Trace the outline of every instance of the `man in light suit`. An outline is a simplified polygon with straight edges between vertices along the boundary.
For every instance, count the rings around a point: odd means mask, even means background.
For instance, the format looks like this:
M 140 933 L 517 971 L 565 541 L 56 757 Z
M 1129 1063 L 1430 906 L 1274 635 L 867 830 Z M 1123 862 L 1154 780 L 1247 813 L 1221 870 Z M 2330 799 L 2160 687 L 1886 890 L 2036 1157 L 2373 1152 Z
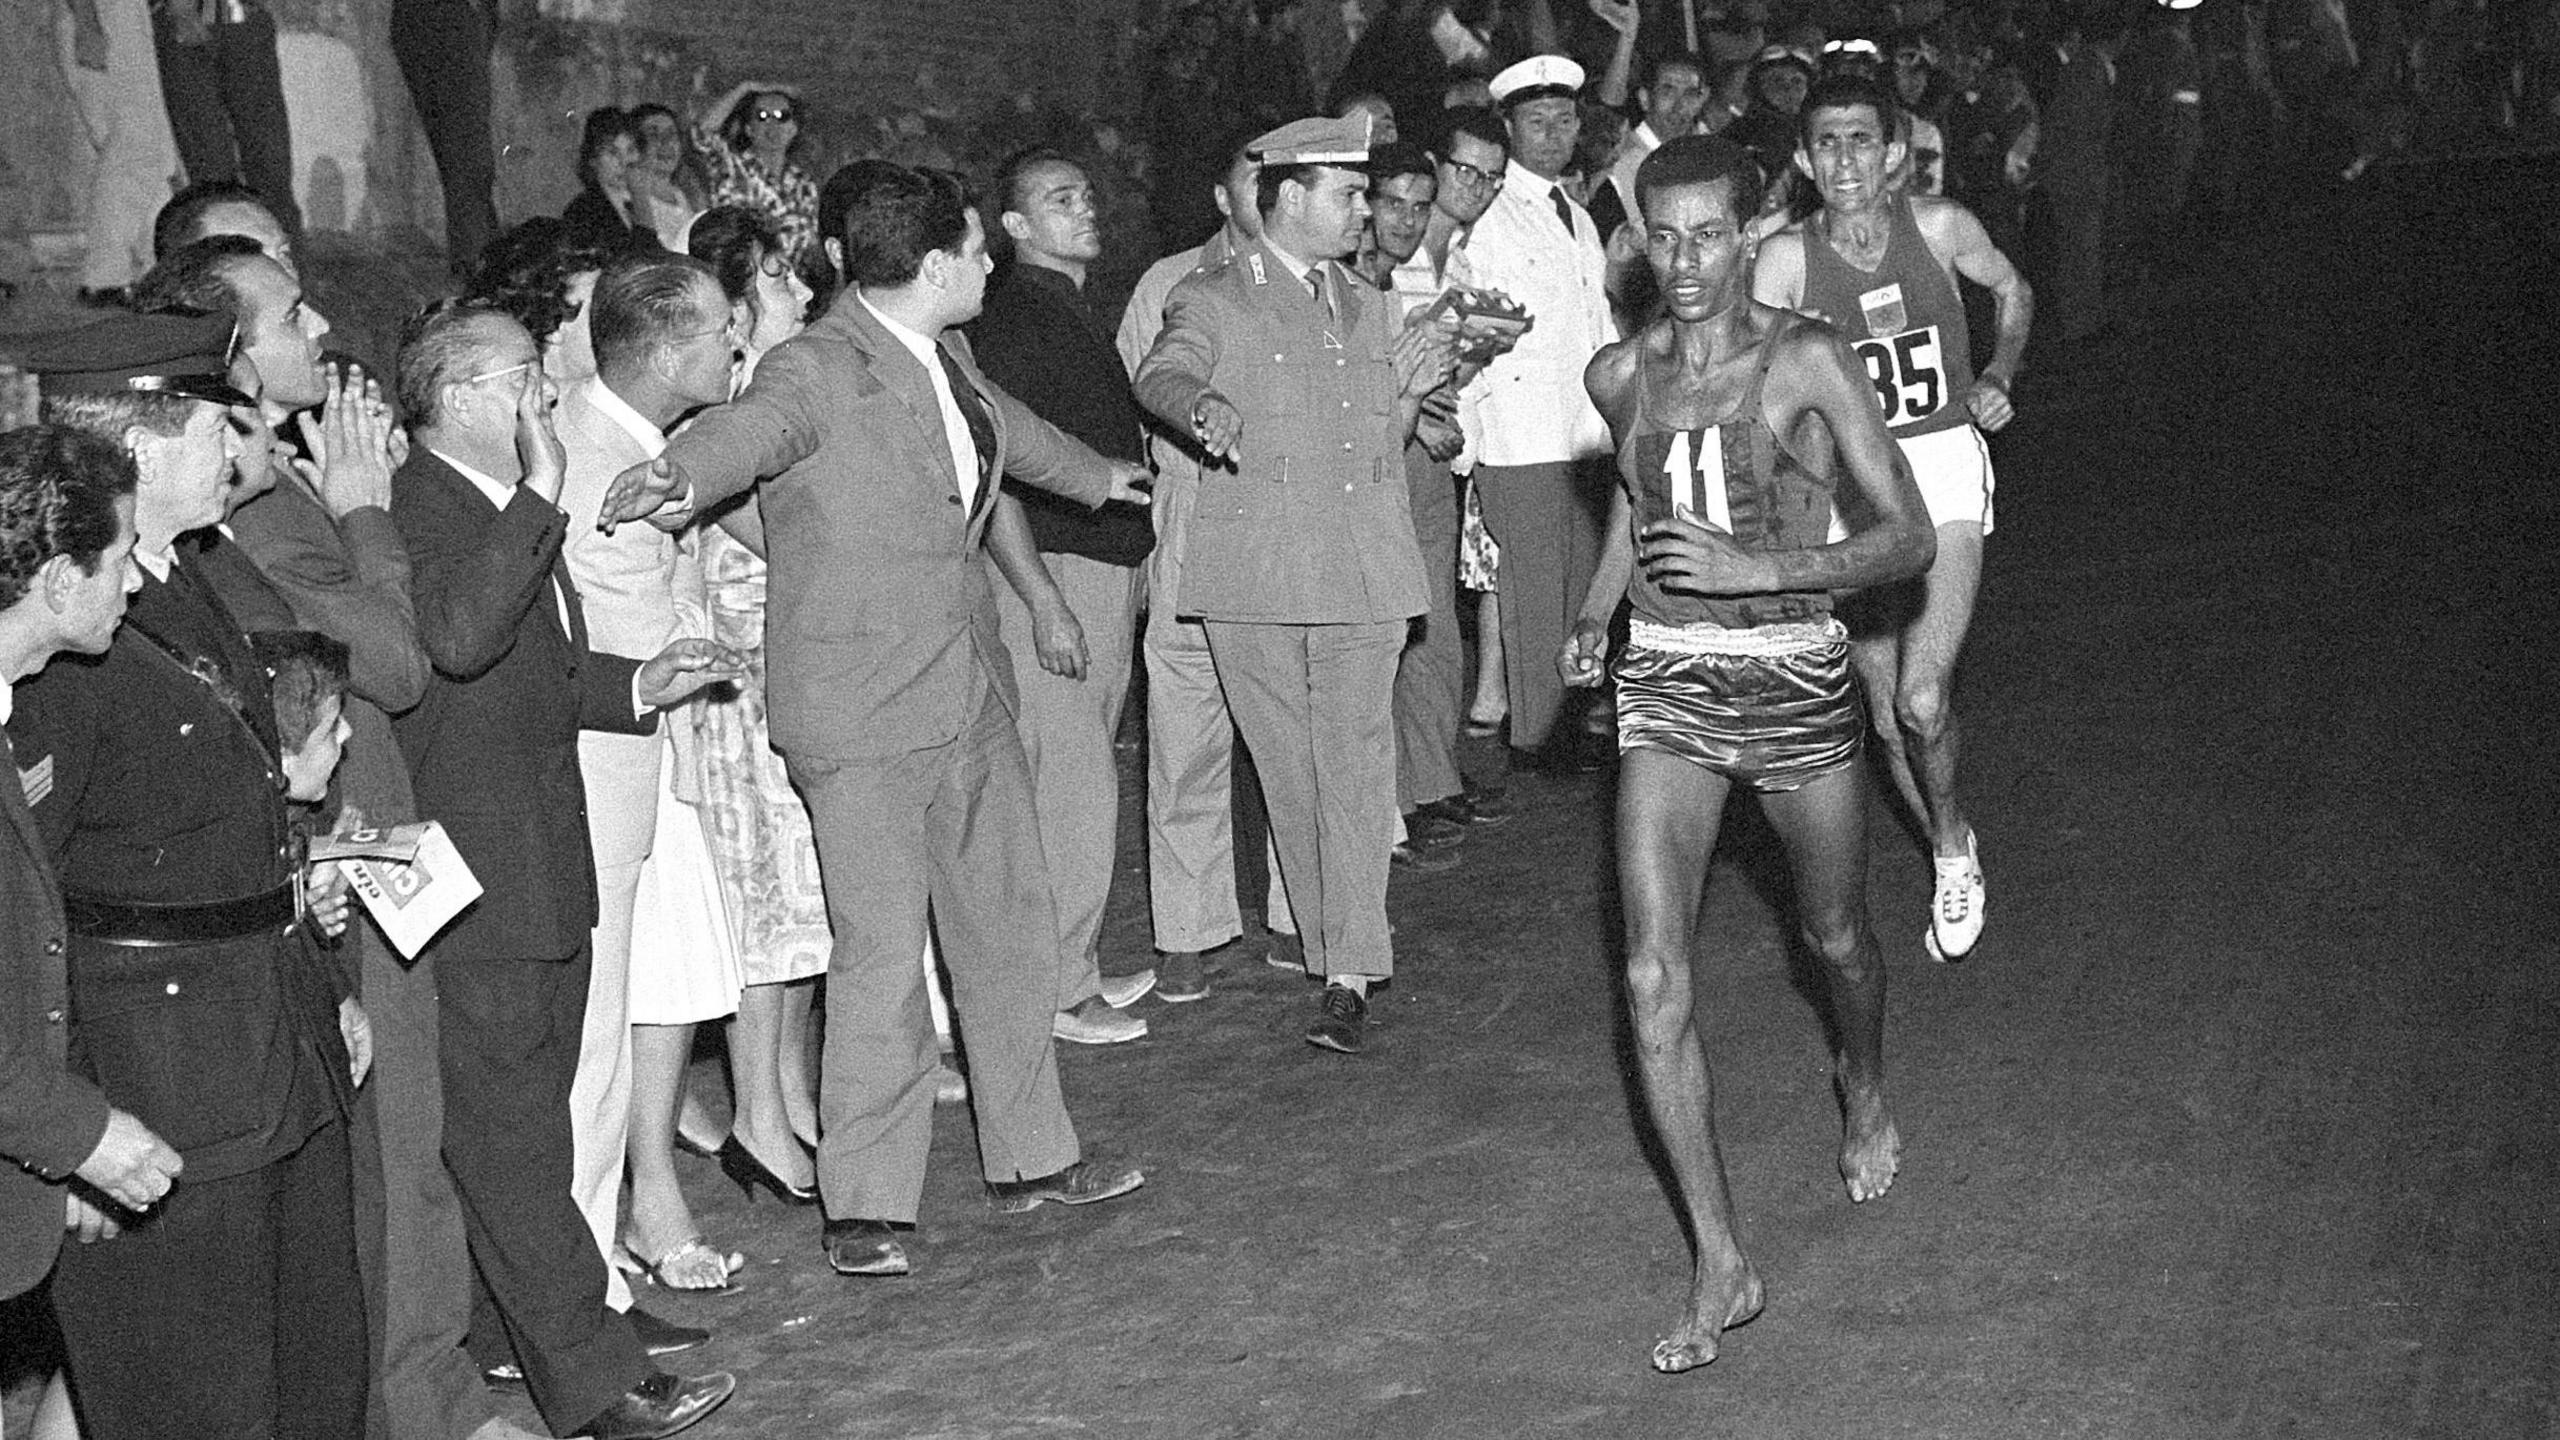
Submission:
M 1601 347 L 1617 339 L 1608 304 L 1603 234 L 1559 180 L 1574 155 L 1583 69 L 1570 60 L 1551 55 L 1524 60 L 1497 75 L 1491 85 L 1511 140 L 1502 190 L 1475 225 L 1467 250 L 1477 284 L 1505 292 L 1528 310 L 1534 322 L 1511 351 L 1493 360 L 1461 394 L 1460 418 L 1468 444 L 1458 466 L 1472 469 L 1488 530 L 1501 549 L 1498 587 L 1511 745 L 1515 752 L 1541 752 L 1565 708 L 1566 693 L 1552 660 L 1565 641 L 1596 563 L 1610 483 L 1595 461 L 1612 453 L 1609 431 L 1583 389 L 1583 369 Z
M 442 1150 L 463 1207 L 472 1266 L 483 1287 L 471 1341 L 483 1364 L 512 1359 L 551 1431 L 617 1440 L 673 1435 L 726 1399 L 735 1382 L 724 1372 L 685 1379 L 655 1371 L 633 1317 L 611 1312 L 593 1239 L 568 1193 L 572 1150 L 568 1110 L 583 1020 L 596 894 L 576 736 L 585 728 L 639 734 L 656 730 L 658 709 L 737 672 L 736 656 L 704 640 L 677 641 L 646 662 L 595 652 L 560 550 L 568 524 L 556 505 L 565 469 L 536 345 L 520 324 L 497 312 L 448 304 L 413 321 L 402 348 L 399 397 L 415 431 L 412 456 L 395 479 L 393 514 L 409 550 L 419 637 L 436 670 L 421 704 L 394 722 L 421 812 L 442 821 L 486 892 L 428 945 L 439 983 L 440 1052 L 446 1119 Z
M 764 357 L 746 394 L 698 419 L 658 460 L 620 475 L 599 509 L 605 525 L 696 512 L 756 485 L 771 566 L 768 632 L 771 733 L 810 809 L 836 938 L 829 971 L 819 1167 L 830 1265 L 845 1275 L 904 1275 L 911 1266 L 899 1234 L 917 1217 L 931 1128 L 937 1054 L 919 967 L 929 900 L 966 1037 L 983 1175 L 999 1210 L 1111 1199 L 1143 1183 L 1138 1169 L 1083 1159 L 1059 1089 L 1053 1042 L 1057 924 L 1016 717 L 1018 701 L 980 546 L 1037 562 L 1027 523 L 996 482 L 1004 474 L 1090 504 L 1143 497 L 1144 469 L 1096 456 L 985 380 L 947 329 L 978 313 L 989 269 L 983 224 L 955 176 L 868 161 L 835 241 L 853 283 L 821 321 Z
M 563 553 L 584 602 L 593 645 L 601 653 L 638 658 L 653 655 L 681 633 L 707 634 L 707 616 L 685 626 L 676 595 L 677 546 L 673 537 L 645 525 L 603 534 L 594 522 L 607 485 L 622 469 L 653 459 L 666 446 L 665 429 L 687 412 L 728 399 L 737 340 L 728 302 L 708 268 L 692 258 L 661 256 L 617 262 L 599 278 L 590 304 L 599 373 L 566 389 L 555 420 L 569 463 L 559 505 L 569 519 Z M 663 734 L 629 735 L 590 730 L 578 739 L 598 881 L 598 916 L 592 939 L 593 967 L 571 1117 L 577 1155 L 572 1189 L 604 1255 L 614 1253 L 634 1080 L 630 967 L 643 869 L 653 855 L 669 741 Z M 620 1269 L 609 1267 L 608 1304 L 627 1312 L 633 1301 Z M 661 1249 L 645 1245 L 643 1259 L 657 1261 Z

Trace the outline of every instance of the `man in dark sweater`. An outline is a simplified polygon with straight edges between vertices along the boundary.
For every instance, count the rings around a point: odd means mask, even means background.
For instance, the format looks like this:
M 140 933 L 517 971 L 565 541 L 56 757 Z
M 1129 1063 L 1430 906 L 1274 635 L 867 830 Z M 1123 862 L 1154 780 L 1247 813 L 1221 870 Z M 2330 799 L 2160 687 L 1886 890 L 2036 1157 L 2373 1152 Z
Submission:
M 1120 1013 L 1160 978 L 1151 972 L 1105 978 L 1100 972 L 1098 938 L 1116 855 L 1118 785 L 1112 748 L 1129 682 L 1143 572 L 1155 536 L 1145 507 L 1116 500 L 1094 509 L 1009 481 L 999 503 L 1028 523 L 1041 573 L 1006 572 L 1011 585 L 997 587 L 1001 627 L 1020 689 L 1019 729 L 1034 775 L 1036 805 L 1061 932 L 1056 1038 L 1082 1043 L 1112 1043 L 1145 1035 L 1145 1021 Z M 1095 313 L 1085 292 L 1087 269 L 1102 253 L 1092 186 L 1081 169 L 1054 150 L 1032 148 L 1011 158 L 1000 177 L 999 224 L 1011 242 L 1012 262 L 988 289 L 983 311 L 967 328 L 977 361 L 989 377 L 1039 415 L 1108 459 L 1142 462 L 1141 418 L 1113 344 L 1111 325 Z M 1161 976 L 1162 998 L 1189 1001 L 1205 992 L 1195 972 Z

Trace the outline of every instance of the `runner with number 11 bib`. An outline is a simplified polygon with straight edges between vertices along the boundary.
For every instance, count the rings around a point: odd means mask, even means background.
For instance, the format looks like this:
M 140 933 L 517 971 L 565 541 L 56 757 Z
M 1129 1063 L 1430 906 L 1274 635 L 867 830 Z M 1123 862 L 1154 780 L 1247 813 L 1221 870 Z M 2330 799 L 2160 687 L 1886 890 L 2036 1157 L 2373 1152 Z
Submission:
M 1986 896 L 1977 839 L 1956 798 L 1957 728 L 1951 703 L 1953 677 L 1980 581 L 1983 541 L 1993 528 L 1993 476 L 1983 432 L 1996 432 L 2013 417 L 2008 393 L 2027 341 L 2032 312 L 2031 288 L 1970 212 L 1952 200 L 1903 193 L 1888 180 L 1904 167 L 1904 146 L 1894 140 L 1896 100 L 1869 80 L 1843 75 L 1821 83 L 1804 103 L 1797 163 L 1823 199 L 1821 210 L 1761 245 L 1754 277 L 1754 299 L 1822 317 L 1842 333 L 1865 368 L 1889 428 L 1915 474 L 1938 536 L 1937 558 L 1925 577 L 1867 593 L 1846 614 L 1853 636 L 1852 654 L 1897 787 L 1928 830 L 1936 877 L 1926 947 L 1934 959 L 1953 960 L 1970 953 L 1983 927 Z M 1995 296 L 1998 329 L 1993 356 L 1975 375 L 1958 276 L 1988 288 Z

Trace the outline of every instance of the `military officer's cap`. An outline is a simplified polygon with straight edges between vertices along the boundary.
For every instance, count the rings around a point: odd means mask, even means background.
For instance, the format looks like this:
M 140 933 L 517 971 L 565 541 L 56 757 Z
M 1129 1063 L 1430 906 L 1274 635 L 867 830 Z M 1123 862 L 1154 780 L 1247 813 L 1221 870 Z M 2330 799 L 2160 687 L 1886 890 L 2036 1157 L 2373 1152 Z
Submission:
M 1371 126 L 1374 117 L 1364 108 L 1344 117 L 1312 117 L 1294 121 L 1259 136 L 1246 147 L 1248 157 L 1262 166 L 1320 165 L 1350 168 L 1364 167 L 1369 159 Z
M 16 346 L 20 367 L 38 376 L 42 395 L 148 392 L 204 400 L 228 406 L 253 404 L 253 398 L 234 386 L 228 373 L 236 322 L 227 312 L 201 315 L 117 315 L 77 327 L 27 337 Z
M 1534 100 L 1548 98 L 1578 98 L 1586 80 L 1586 72 L 1578 63 L 1561 55 L 1539 55 L 1516 63 L 1494 76 L 1488 87 L 1495 102 L 1505 109 Z

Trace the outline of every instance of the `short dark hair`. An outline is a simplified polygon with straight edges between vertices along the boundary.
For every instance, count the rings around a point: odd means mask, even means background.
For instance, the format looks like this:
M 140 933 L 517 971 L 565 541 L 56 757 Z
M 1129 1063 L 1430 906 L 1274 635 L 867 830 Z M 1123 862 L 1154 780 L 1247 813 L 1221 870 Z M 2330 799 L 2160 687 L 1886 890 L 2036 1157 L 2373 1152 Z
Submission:
M 1737 222 L 1748 222 L 1758 211 L 1765 183 L 1757 159 L 1747 147 L 1722 135 L 1690 135 L 1671 138 L 1641 161 L 1634 176 L 1638 207 L 1650 212 L 1653 193 L 1674 187 L 1730 180 L 1729 195 Z
M 114 501 L 135 491 L 136 465 L 121 446 L 70 425 L 41 424 L 0 433 L 0 611 L 17 604 L 45 563 L 58 556 L 69 556 L 87 574 L 94 575 L 102 553 L 120 530 Z
M 131 307 L 144 314 L 237 312 L 237 293 L 232 276 L 238 264 L 267 257 L 256 241 L 239 235 L 216 234 L 190 241 L 167 253 L 131 288 Z
M 462 377 L 486 356 L 486 343 L 479 332 L 485 321 L 515 318 L 503 308 L 466 299 L 450 298 L 433 302 L 416 313 L 403 326 L 396 364 L 396 397 L 400 413 L 413 428 L 429 428 L 441 422 L 439 397 L 442 387 Z
M 558 217 L 545 216 L 527 220 L 501 234 L 485 249 L 464 295 L 476 304 L 499 310 L 517 319 L 538 342 L 549 337 L 571 318 L 572 311 L 566 297 L 569 280 L 577 274 L 604 269 L 612 253 L 577 239 Z
M 1312 192 L 1322 168 L 1335 168 L 1312 163 L 1290 163 L 1273 166 L 1266 163 L 1257 173 L 1256 205 L 1258 213 L 1267 219 L 1276 211 L 1283 184 L 1293 182 Z
M 1814 115 L 1820 110 L 1866 106 L 1872 108 L 1888 141 L 1897 135 L 1897 118 L 1901 108 L 1894 92 L 1880 79 L 1853 72 L 1838 72 L 1825 77 L 1810 89 L 1797 117 L 1800 141 L 1810 143 Z
M 645 138 L 633 113 L 612 105 L 589 110 L 584 121 L 575 170 L 582 184 L 591 186 L 595 183 L 593 166 L 596 156 L 611 146 L 616 139 L 629 138 L 637 148 L 645 144 Z
M 763 255 L 786 254 L 777 225 L 762 208 L 743 205 L 721 205 L 708 210 L 694 221 L 688 237 L 688 249 L 693 258 L 706 265 L 728 299 L 753 305 L 756 293 L 756 277 Z
M 1654 53 L 1645 63 L 1641 88 L 1649 90 L 1658 82 L 1661 72 L 1667 68 L 1688 68 L 1704 83 L 1712 86 L 1713 74 L 1704 58 L 1693 50 L 1668 50 Z
M 695 329 L 712 317 L 703 315 L 695 303 L 695 287 L 699 280 L 719 284 L 710 267 L 692 257 L 651 253 L 616 261 L 601 274 L 594 292 L 589 334 L 599 365 L 618 364 L 634 354 Z
M 972 204 L 964 181 L 950 171 L 879 161 L 847 168 L 866 168 L 847 196 L 841 235 L 847 278 L 856 285 L 893 288 L 916 280 L 927 254 L 958 249 L 964 242 Z
M 248 638 L 254 655 L 268 678 L 278 735 L 285 751 L 296 750 L 316 734 L 321 708 L 334 698 L 343 703 L 348 687 L 349 647 L 342 641 L 315 630 L 254 631 Z
M 1496 111 L 1482 107 L 1464 107 L 1445 111 L 1442 137 L 1432 147 L 1443 159 L 1452 154 L 1456 137 L 1465 135 L 1509 154 L 1510 141 L 1507 129 Z
M 1417 143 L 1400 139 L 1371 147 L 1367 169 L 1372 190 L 1386 180 L 1404 175 L 1420 175 L 1437 181 L 1436 161 L 1434 156 Z
M 205 214 L 224 205 L 243 204 L 255 206 L 273 217 L 276 212 L 260 192 L 235 180 L 210 180 L 190 184 L 173 195 L 158 212 L 153 222 L 153 247 L 155 262 L 199 236 Z
M 998 172 L 996 183 L 998 213 L 1021 213 L 1028 202 L 1023 190 L 1026 177 L 1034 170 L 1044 165 L 1062 165 L 1082 171 L 1083 167 L 1059 148 L 1040 143 L 1018 150 L 1004 160 Z

